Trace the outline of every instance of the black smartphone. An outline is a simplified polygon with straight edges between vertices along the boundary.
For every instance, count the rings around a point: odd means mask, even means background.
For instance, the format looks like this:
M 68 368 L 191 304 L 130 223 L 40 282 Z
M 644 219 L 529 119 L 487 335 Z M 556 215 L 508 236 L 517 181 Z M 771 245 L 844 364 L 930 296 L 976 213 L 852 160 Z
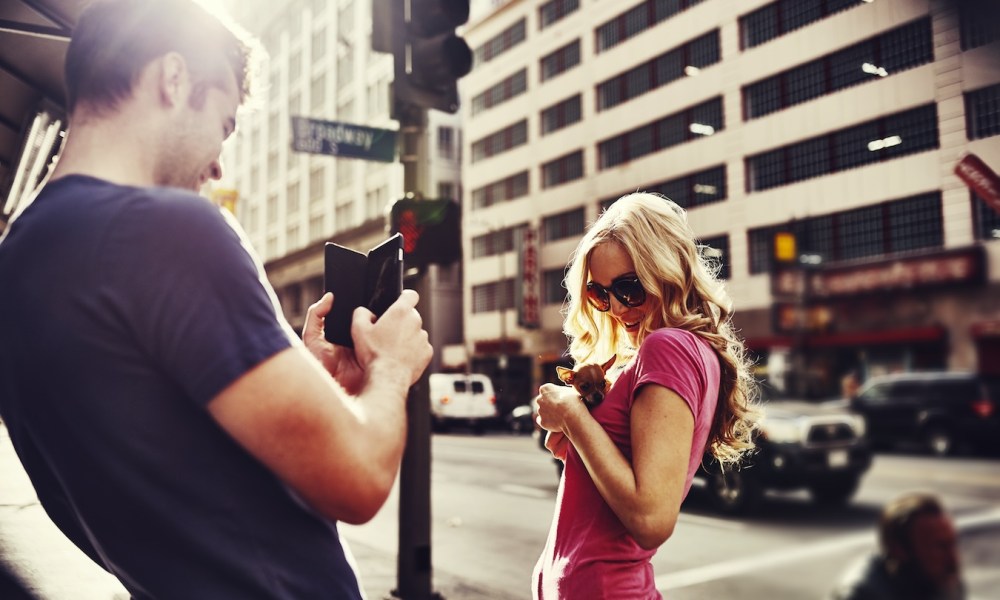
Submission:
M 403 236 L 397 233 L 370 250 L 367 254 L 330 242 L 325 243 L 324 270 L 324 289 L 334 293 L 334 303 L 330 313 L 325 318 L 325 338 L 332 343 L 353 348 L 353 342 L 350 332 L 354 309 L 362 305 L 372 311 L 377 317 L 381 316 L 402 292 L 403 278 Z

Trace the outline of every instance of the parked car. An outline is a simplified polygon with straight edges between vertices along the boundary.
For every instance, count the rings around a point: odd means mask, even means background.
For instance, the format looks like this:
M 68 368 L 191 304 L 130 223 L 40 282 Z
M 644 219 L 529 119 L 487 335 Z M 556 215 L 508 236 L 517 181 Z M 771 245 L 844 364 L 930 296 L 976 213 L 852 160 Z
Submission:
M 992 378 L 972 373 L 946 372 L 913 372 L 872 377 L 861 388 L 851 406 L 866 418 L 869 437 L 874 444 L 885 447 L 916 445 L 935 455 L 944 456 L 965 449 L 986 450 L 998 448 L 1000 433 L 1000 378 Z
M 528 404 L 524 404 L 516 407 L 504 417 L 505 427 L 511 432 L 515 434 L 528 434 L 532 433 L 536 426 L 534 422 L 534 413 L 532 405 Z
M 821 402 L 787 399 L 766 392 L 762 405 L 763 418 L 756 439 L 756 451 L 739 466 L 722 469 L 708 452 L 695 478 L 703 486 L 713 506 L 721 512 L 729 514 L 747 513 L 757 507 L 767 490 L 807 489 L 815 502 L 827 505 L 843 505 L 853 497 L 872 461 L 872 451 L 865 435 L 864 419 L 848 409 L 846 402 L 836 400 Z
M 480 433 L 497 420 L 496 396 L 491 380 L 484 374 L 468 374 L 436 373 L 429 376 L 430 402 L 432 425 L 435 431 L 446 431 L 451 425 L 460 424 L 472 427 L 475 432 Z

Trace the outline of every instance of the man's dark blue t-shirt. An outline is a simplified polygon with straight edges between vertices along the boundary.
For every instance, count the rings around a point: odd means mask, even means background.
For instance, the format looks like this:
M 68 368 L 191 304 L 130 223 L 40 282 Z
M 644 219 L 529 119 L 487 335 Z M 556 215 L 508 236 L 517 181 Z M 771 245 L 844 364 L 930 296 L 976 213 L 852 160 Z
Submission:
M 48 183 L 34 202 L 10 225 L 0 249 L 0 412 L 44 508 L 60 528 L 93 559 L 116 575 L 136 598 L 230 599 L 273 598 L 360 598 L 359 584 L 334 526 L 311 512 L 267 469 L 224 432 L 208 413 L 205 406 L 231 383 L 263 361 L 298 342 L 280 315 L 273 293 L 246 242 L 220 210 L 196 195 L 175 189 L 126 187 L 83 176 L 68 176 Z

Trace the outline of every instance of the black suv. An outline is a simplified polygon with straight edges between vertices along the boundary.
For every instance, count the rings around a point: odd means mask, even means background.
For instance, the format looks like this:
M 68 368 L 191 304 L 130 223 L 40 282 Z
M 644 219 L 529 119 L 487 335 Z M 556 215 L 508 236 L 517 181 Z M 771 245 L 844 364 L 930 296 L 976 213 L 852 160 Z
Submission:
M 764 389 L 762 403 L 763 418 L 756 440 L 757 450 L 740 466 L 721 469 L 708 452 L 696 477 L 704 486 L 713 505 L 722 512 L 731 514 L 748 513 L 758 504 L 766 490 L 808 489 L 813 499 L 820 504 L 837 505 L 848 503 L 858 489 L 862 476 L 871 466 L 872 452 L 865 435 L 864 418 L 849 410 L 845 401 L 838 400 L 819 402 L 785 399 Z
M 913 372 L 873 377 L 866 382 L 852 403 L 853 408 L 864 416 L 871 441 L 876 445 L 886 447 L 916 444 L 932 454 L 944 456 L 966 448 L 982 450 L 996 449 L 1000 435 L 1000 378 L 992 378 L 972 373 L 942 372 Z

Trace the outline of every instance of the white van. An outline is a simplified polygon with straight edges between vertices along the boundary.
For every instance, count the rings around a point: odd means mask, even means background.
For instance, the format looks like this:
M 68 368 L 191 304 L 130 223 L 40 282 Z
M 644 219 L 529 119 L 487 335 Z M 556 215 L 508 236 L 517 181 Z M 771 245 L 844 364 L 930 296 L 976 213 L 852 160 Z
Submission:
M 438 373 L 429 375 L 431 421 L 435 430 L 446 430 L 449 424 L 460 423 L 470 425 L 478 432 L 497 418 L 496 397 L 491 380 L 484 374 L 446 374 Z

